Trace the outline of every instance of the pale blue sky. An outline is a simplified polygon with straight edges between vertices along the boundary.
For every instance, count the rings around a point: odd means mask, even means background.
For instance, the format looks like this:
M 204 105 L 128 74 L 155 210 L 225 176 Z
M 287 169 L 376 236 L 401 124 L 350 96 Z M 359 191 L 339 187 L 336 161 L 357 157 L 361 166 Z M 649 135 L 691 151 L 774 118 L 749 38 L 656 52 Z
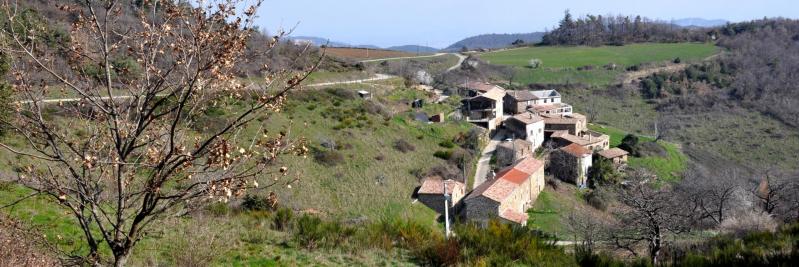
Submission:
M 678 0 L 662 1 L 624 0 L 546 0 L 538 1 L 504 0 L 483 1 L 471 0 L 309 0 L 266 0 L 260 11 L 259 26 L 273 32 L 279 28 L 289 28 L 298 25 L 293 35 L 317 36 L 354 44 L 368 44 L 382 46 L 417 44 L 442 48 L 465 37 L 486 33 L 515 33 L 541 31 L 554 26 L 562 18 L 564 10 L 570 9 L 573 15 L 598 14 L 605 15 L 609 14 L 640 15 L 655 19 L 667 20 L 694 17 L 740 21 L 769 17 L 799 18 L 799 0 Z

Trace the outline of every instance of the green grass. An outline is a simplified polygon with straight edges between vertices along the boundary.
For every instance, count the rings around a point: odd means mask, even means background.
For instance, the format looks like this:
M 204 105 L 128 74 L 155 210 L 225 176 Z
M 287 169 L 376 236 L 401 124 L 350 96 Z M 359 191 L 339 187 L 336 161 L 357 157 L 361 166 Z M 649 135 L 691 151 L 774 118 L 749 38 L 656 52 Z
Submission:
M 680 150 L 677 145 L 663 141 L 658 141 L 658 142 L 667 152 L 667 157 L 629 157 L 629 165 L 634 168 L 644 168 L 653 172 L 664 182 L 678 182 L 687 166 L 687 158 Z
M 614 127 L 596 124 L 592 123 L 588 125 L 588 129 L 608 135 L 610 138 L 610 147 L 616 147 L 620 144 L 622 140 L 629 132 L 619 129 Z M 638 135 L 640 142 L 650 142 L 656 140 L 649 136 Z
M 587 71 L 583 71 L 572 69 L 554 69 L 550 68 L 540 69 L 532 69 L 519 67 L 515 67 L 516 75 L 513 83 L 524 84 L 538 83 L 543 84 L 583 84 L 601 86 L 607 85 L 614 81 L 622 72 L 621 70 L 614 70 L 596 69 Z
M 634 65 L 647 62 L 667 61 L 678 57 L 685 61 L 698 60 L 711 56 L 719 50 L 711 43 L 648 43 L 646 44 L 633 44 L 622 46 L 610 46 L 592 47 L 580 46 L 576 47 L 558 46 L 533 47 L 492 52 L 480 55 L 481 58 L 493 64 L 526 67 L 530 59 L 535 58 L 542 60 L 544 68 L 575 68 L 588 65 L 597 66 L 602 66 L 609 63 L 613 63 L 623 66 Z
M 678 181 L 685 170 L 687 166 L 688 158 L 680 149 L 677 144 L 667 142 L 661 140 L 656 142 L 667 152 L 665 157 L 654 156 L 644 157 L 629 157 L 629 166 L 635 168 L 643 168 L 651 171 L 659 177 L 661 181 L 672 182 Z M 628 132 L 614 127 L 595 124 L 588 124 L 589 129 L 606 134 L 610 136 L 610 147 L 617 147 Z M 652 137 L 639 135 L 639 142 L 652 142 L 656 140 Z
M 684 62 L 689 62 L 703 59 L 716 53 L 718 49 L 710 43 L 673 43 L 667 44 L 653 43 L 618 46 L 589 47 L 583 46 L 554 46 L 532 47 L 491 52 L 480 55 L 481 58 L 492 64 L 515 66 L 517 72 L 514 82 L 522 84 L 536 83 L 551 84 L 563 84 L 578 83 L 599 86 L 605 86 L 615 81 L 616 77 L 624 71 L 625 67 L 642 63 L 670 61 L 678 57 Z M 528 62 L 534 58 L 542 60 L 543 66 L 537 69 L 527 68 Z M 616 63 L 618 68 L 614 70 L 607 70 L 602 67 L 610 63 Z M 577 70 L 577 67 L 594 66 L 592 70 Z
M 548 189 L 541 192 L 535 202 L 532 209 L 528 211 L 529 218 L 528 221 L 528 226 L 542 231 L 548 233 L 562 233 L 564 229 L 561 223 L 561 214 L 566 211 L 562 200 L 558 199 L 558 195 Z

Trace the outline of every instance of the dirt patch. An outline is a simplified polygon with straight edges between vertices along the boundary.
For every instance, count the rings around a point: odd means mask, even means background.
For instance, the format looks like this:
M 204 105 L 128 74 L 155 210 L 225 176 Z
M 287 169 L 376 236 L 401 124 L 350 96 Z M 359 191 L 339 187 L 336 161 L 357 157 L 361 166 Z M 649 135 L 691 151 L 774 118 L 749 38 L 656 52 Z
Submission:
M 0 266 L 61 266 L 55 256 L 44 253 L 45 241 L 41 239 L 41 235 L 37 235 L 31 231 L 26 230 L 26 227 L 15 221 L 0 215 Z
M 345 59 L 359 60 L 372 59 L 403 57 L 416 56 L 416 54 L 412 53 L 396 51 L 376 49 L 354 48 L 350 48 L 330 47 L 325 49 L 325 53 L 332 56 Z

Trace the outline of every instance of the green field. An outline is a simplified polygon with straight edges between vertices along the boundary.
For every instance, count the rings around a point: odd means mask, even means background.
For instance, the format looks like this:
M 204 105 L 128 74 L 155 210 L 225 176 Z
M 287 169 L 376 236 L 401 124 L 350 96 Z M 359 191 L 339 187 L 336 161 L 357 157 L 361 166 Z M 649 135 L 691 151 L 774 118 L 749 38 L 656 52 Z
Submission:
M 641 157 L 629 157 L 629 166 L 635 168 L 643 168 L 652 172 L 664 181 L 673 182 L 678 181 L 685 170 L 687 166 L 687 158 L 676 144 L 663 141 L 656 141 L 666 152 L 666 156 L 662 157 L 657 156 Z M 610 146 L 615 147 L 619 145 L 624 137 L 629 133 L 625 131 L 614 127 L 593 124 L 589 124 L 589 129 L 606 134 L 610 137 Z M 645 136 L 639 136 L 639 142 L 652 142 L 656 140 L 653 137 Z
M 526 67 L 530 59 L 536 58 L 542 60 L 544 68 L 575 68 L 583 66 L 602 66 L 612 62 L 622 66 L 628 66 L 648 62 L 654 62 L 672 60 L 678 57 L 686 61 L 700 60 L 716 53 L 718 49 L 714 45 L 707 43 L 652 43 L 650 44 L 633 44 L 622 46 L 587 47 L 583 46 L 575 47 L 560 46 L 534 47 L 491 52 L 480 55 L 481 58 L 493 64 Z
M 689 62 L 701 60 L 719 52 L 715 45 L 704 43 L 649 43 L 647 44 L 633 44 L 622 46 L 612 46 L 592 47 L 580 46 L 574 47 L 560 46 L 532 47 L 506 50 L 481 54 L 480 58 L 492 64 L 515 66 L 517 71 L 514 82 L 521 84 L 537 83 L 554 84 L 562 84 L 579 83 L 591 85 L 602 86 L 612 83 L 618 75 L 622 73 L 627 66 L 645 63 L 669 62 L 679 57 L 683 62 Z M 527 68 L 529 61 L 534 58 L 542 61 L 543 65 L 536 69 Z M 602 67 L 611 63 L 617 64 L 617 69 L 611 70 Z M 578 70 L 577 68 L 591 65 L 592 69 Z

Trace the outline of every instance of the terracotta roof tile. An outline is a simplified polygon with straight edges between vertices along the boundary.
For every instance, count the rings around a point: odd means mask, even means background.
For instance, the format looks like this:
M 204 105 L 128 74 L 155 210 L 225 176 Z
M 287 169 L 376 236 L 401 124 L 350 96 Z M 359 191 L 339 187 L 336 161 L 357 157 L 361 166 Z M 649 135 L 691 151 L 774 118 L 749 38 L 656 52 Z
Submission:
M 523 123 L 524 124 L 531 124 L 539 122 L 543 120 L 544 120 L 544 118 L 535 114 L 528 112 L 520 114 L 519 114 L 512 117 L 514 119 Z
M 521 213 L 515 211 L 510 209 L 505 209 L 500 215 L 500 217 L 510 221 L 515 222 L 521 224 L 526 224 L 527 221 L 529 217 L 527 214 Z
M 444 180 L 439 176 L 433 176 L 425 179 L 424 180 L 418 192 L 420 194 L 443 194 L 443 184 L 446 183 L 447 187 L 447 192 L 451 193 L 458 188 L 458 190 L 466 188 L 465 184 L 457 181 L 451 180 Z
M 462 87 L 483 92 L 487 92 L 493 89 L 500 89 L 504 91 L 504 89 L 496 85 L 484 82 L 472 81 L 471 82 L 467 82 L 461 85 Z
M 614 158 L 630 154 L 628 152 L 622 149 L 618 148 L 610 148 L 612 149 L 605 150 L 598 152 L 599 155 L 605 158 L 611 159 Z
M 576 157 L 583 157 L 591 155 L 591 151 L 587 149 L 580 145 L 574 143 L 560 149 L 561 150 L 572 155 Z
M 544 164 L 544 162 L 540 160 L 538 160 L 532 157 L 528 157 L 517 163 L 514 167 L 514 168 L 531 175 L 538 171 L 539 169 L 543 168 Z

